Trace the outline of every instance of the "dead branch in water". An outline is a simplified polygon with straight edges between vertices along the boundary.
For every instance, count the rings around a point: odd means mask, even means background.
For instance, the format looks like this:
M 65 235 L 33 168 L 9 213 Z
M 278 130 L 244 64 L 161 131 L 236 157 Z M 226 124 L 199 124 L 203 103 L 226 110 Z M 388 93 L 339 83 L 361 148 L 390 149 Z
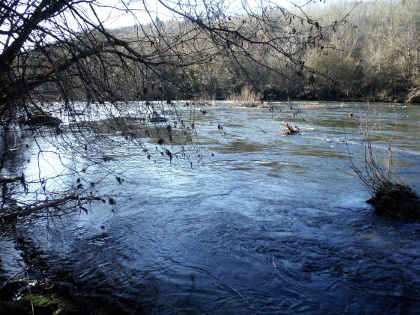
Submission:
M 300 129 L 296 126 L 290 126 L 287 122 L 285 125 L 285 134 L 288 135 L 294 135 L 300 133 Z
M 68 195 L 62 198 L 51 201 L 47 200 L 42 201 L 38 201 L 36 204 L 32 204 L 26 207 L 22 207 L 18 206 L 14 207 L 10 207 L 10 209 L 6 209 L 3 213 L 0 214 L 0 223 L 4 223 L 11 222 L 15 221 L 18 217 L 25 217 L 50 208 L 54 208 L 61 211 L 60 207 L 66 206 L 69 202 L 76 202 L 72 207 L 74 208 L 81 207 L 84 209 L 83 205 L 90 202 L 95 201 L 100 201 L 105 202 L 104 199 L 96 196 L 92 196 L 82 197 L 74 194 L 72 195 Z

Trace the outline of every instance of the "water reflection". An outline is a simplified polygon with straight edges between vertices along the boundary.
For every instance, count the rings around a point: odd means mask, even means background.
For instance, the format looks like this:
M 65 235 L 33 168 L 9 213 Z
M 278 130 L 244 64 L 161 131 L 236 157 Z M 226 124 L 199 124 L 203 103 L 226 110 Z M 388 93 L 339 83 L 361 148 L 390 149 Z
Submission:
M 28 148 L 30 144 L 30 139 L 28 136 L 26 131 L 17 126 L 12 125 L 6 128 L 5 126 L 0 126 L 0 149 L 2 161 L 1 164 L 2 168 L 0 170 L 2 174 L 9 175 L 13 175 L 20 172 L 25 162 L 28 157 L 27 154 Z

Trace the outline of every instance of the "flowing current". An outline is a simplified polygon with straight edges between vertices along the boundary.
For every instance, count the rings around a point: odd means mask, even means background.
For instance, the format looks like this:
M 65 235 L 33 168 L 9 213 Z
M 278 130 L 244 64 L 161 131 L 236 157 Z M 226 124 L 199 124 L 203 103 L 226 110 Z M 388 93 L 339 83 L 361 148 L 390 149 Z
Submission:
M 420 107 L 385 104 L 369 105 L 370 115 L 366 118 L 367 104 L 313 103 L 273 104 L 273 111 L 259 108 L 241 108 L 225 104 L 205 107 L 205 112 L 197 112 L 195 123 L 197 134 L 193 139 L 197 151 L 190 161 L 174 159 L 171 164 L 165 155 L 155 161 L 125 151 L 115 152 L 115 157 L 104 165 L 117 172 L 125 181 L 120 185 L 113 176 L 104 177 L 95 187 L 99 192 L 115 196 L 116 206 L 94 203 L 87 213 L 80 212 L 53 219 L 39 218 L 18 224 L 17 231 L 41 250 L 51 270 L 66 276 L 79 294 L 108 297 L 129 313 L 170 314 L 417 314 L 420 308 L 420 224 L 396 221 L 377 217 L 365 200 L 371 196 L 350 167 L 349 156 L 363 167 L 364 146 L 360 136 L 360 130 L 367 118 L 374 128 L 371 135 L 374 150 L 380 161 L 385 163 L 391 145 L 394 168 L 398 176 L 420 193 Z M 9 239 L 1 239 L 3 269 L 11 274 L 24 265 Z M 283 126 L 287 122 L 300 128 L 300 135 L 284 136 Z M 178 146 L 167 146 L 174 153 Z

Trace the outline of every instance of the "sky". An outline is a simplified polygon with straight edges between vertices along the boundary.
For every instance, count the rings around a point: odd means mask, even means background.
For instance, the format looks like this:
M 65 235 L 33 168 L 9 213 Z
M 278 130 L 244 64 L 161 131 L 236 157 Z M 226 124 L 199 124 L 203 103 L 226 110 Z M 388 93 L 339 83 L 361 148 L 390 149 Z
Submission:
M 113 28 L 117 28 L 139 24 L 147 24 L 150 20 L 149 14 L 154 19 L 158 18 L 163 21 L 170 19 L 175 15 L 162 5 L 159 0 L 97 0 L 101 5 L 98 11 L 106 27 Z M 260 8 L 262 6 L 268 7 L 273 5 L 282 6 L 288 8 L 293 8 L 293 3 L 302 5 L 308 3 L 308 0 L 223 0 L 224 12 L 231 12 L 232 14 L 244 12 L 244 7 L 253 10 Z M 181 3 L 186 7 L 195 6 L 197 10 L 203 9 L 203 0 L 182 0 Z M 177 0 L 160 0 L 170 7 L 177 7 Z M 326 0 L 314 1 L 314 2 L 323 4 Z M 110 6 L 118 7 L 119 9 L 109 10 Z M 128 14 L 125 7 L 130 8 L 132 13 Z

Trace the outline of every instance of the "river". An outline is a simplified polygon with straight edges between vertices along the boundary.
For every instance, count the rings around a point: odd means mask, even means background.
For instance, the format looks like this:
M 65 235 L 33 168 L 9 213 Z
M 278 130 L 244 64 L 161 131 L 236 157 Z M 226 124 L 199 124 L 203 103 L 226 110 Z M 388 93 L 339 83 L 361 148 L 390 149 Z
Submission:
M 95 188 L 102 193 L 115 196 L 116 206 L 94 203 L 87 213 L 79 212 L 53 219 L 42 217 L 19 223 L 16 228 L 19 234 L 28 239 L 42 252 L 51 270 L 58 274 L 66 274 L 79 294 L 107 297 L 129 313 L 170 314 L 417 314 L 420 306 L 420 224 L 396 221 L 375 216 L 371 207 L 365 202 L 370 194 L 350 168 L 349 155 L 353 155 L 356 164 L 363 166 L 363 143 L 360 137 L 360 126 L 365 123 L 368 109 L 372 143 L 379 160 L 386 159 L 389 144 L 393 153 L 393 166 L 400 177 L 420 193 L 420 107 L 390 104 L 330 103 L 321 102 L 301 103 L 296 102 L 291 105 L 274 103 L 272 112 L 266 109 L 238 107 L 223 103 L 205 107 L 205 113 L 197 112 L 195 123 L 197 134 L 194 138 L 195 157 L 188 160 L 173 159 L 172 164 L 166 156 L 154 160 L 123 151 L 105 165 L 111 170 L 116 170 L 125 181 L 120 185 L 112 175 L 103 178 Z M 25 266 L 11 240 L 4 236 L 1 240 L 3 269 L 10 274 Z M 282 127 L 286 122 L 299 127 L 301 131 L 299 135 L 285 136 Z M 169 145 L 174 153 L 179 147 Z

